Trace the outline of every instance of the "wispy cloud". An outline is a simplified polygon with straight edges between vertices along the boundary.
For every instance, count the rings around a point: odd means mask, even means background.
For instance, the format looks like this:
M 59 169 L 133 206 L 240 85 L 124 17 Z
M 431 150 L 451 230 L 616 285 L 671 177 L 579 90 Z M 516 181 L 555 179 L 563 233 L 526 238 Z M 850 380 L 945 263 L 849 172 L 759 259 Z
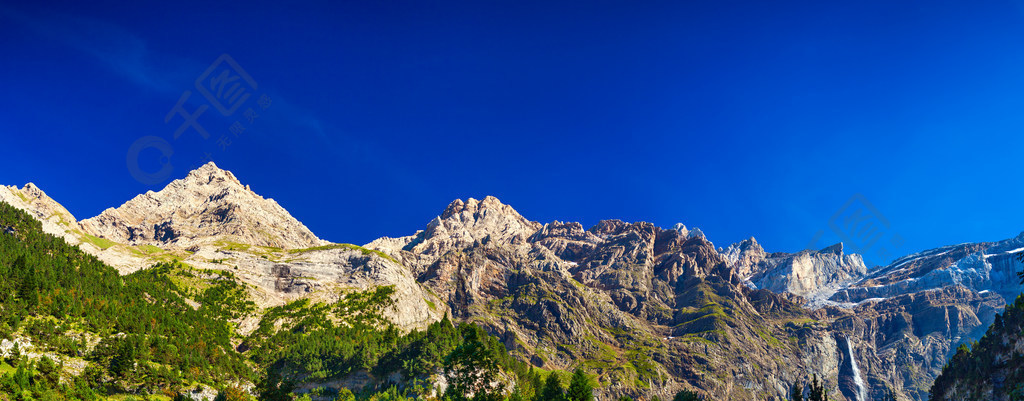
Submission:
M 17 10 L 8 6 L 0 5 L 0 19 L 11 22 L 36 35 L 62 43 L 74 49 L 94 57 L 99 64 L 142 88 L 163 93 L 181 92 L 181 82 L 188 82 L 190 76 L 203 69 L 203 64 L 195 61 L 166 55 L 150 50 L 142 38 L 118 25 L 94 18 L 59 14 L 43 16 L 34 15 Z
M 200 61 L 151 49 L 143 37 L 120 25 L 92 17 L 62 14 L 35 14 L 0 3 L 0 23 L 16 26 L 32 35 L 66 45 L 70 48 L 90 56 L 102 67 L 145 90 L 168 98 L 168 109 L 184 90 L 192 90 L 194 81 L 209 65 L 216 55 L 207 60 Z M 387 152 L 379 143 L 338 129 L 309 110 L 294 102 L 290 102 L 279 93 L 273 93 L 273 113 L 280 115 L 284 126 L 279 128 L 284 132 L 302 132 L 315 138 L 340 158 L 358 160 L 358 164 L 371 165 L 380 174 L 388 177 L 390 181 L 408 186 L 410 191 L 429 191 L 414 169 L 405 167 L 400 161 L 390 159 Z M 278 138 L 277 134 L 264 131 L 262 140 L 272 140 Z M 262 88 L 275 86 L 259 77 L 255 77 Z M 245 60 L 238 60 L 244 66 L 248 64 Z M 231 49 L 223 49 L 229 54 Z M 198 100 L 202 97 L 192 96 Z

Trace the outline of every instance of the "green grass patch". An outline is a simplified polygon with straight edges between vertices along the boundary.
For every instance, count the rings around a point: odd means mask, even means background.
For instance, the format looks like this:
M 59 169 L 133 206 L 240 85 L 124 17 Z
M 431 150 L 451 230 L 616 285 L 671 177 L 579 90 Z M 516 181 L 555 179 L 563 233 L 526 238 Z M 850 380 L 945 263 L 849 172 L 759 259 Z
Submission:
M 74 231 L 81 237 L 83 241 L 91 244 L 103 250 L 105 250 L 117 244 L 116 242 L 107 239 L 101 238 L 87 234 L 77 230 Z
M 150 255 L 164 252 L 163 249 L 153 245 L 146 244 L 142 245 L 139 245 L 135 247 L 146 255 Z
M 757 333 L 760 338 L 768 344 L 774 347 L 778 347 L 782 345 L 782 342 L 769 333 L 767 330 L 759 328 L 755 328 L 755 332 Z
M 222 250 L 231 251 L 249 251 L 252 245 L 240 243 L 228 241 L 217 241 L 213 244 L 218 247 Z
M 0 376 L 4 375 L 5 374 L 11 373 L 13 374 L 16 370 L 17 369 L 5 362 L 0 362 Z
M 352 244 L 342 243 L 337 243 L 335 244 L 330 244 L 321 246 L 306 248 L 289 250 L 288 253 L 293 254 L 299 254 L 317 251 L 335 249 L 344 249 L 361 251 L 365 255 L 369 255 L 373 254 L 385 259 L 389 260 L 397 264 L 401 264 L 396 259 L 385 253 L 378 250 L 371 249 Z

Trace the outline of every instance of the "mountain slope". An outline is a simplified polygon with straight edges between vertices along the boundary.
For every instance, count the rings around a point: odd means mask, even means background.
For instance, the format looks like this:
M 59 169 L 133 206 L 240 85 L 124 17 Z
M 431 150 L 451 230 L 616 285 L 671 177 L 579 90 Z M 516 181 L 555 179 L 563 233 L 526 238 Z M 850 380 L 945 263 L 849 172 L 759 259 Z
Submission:
M 402 330 L 424 328 L 448 314 L 458 321 L 473 322 L 500 338 L 511 355 L 544 369 L 570 369 L 581 365 L 596 375 L 601 399 L 622 395 L 671 397 L 677 389 L 691 388 L 716 397 L 741 400 L 785 398 L 791 384 L 817 374 L 837 399 L 878 399 L 891 387 L 904 399 L 925 400 L 931 383 L 958 344 L 979 337 L 1019 284 L 1004 279 L 1022 266 L 1007 256 L 1022 245 L 1024 237 L 992 243 L 964 244 L 903 257 L 890 265 L 868 271 L 858 255 L 845 254 L 841 243 L 818 251 L 768 253 L 752 238 L 724 249 L 715 247 L 700 230 L 607 220 L 587 229 L 575 222 L 534 223 L 494 197 L 454 201 L 420 231 L 404 237 L 383 237 L 364 246 L 324 243 L 272 201 L 250 192 L 232 174 L 209 164 L 156 193 L 145 194 L 80 224 L 82 249 L 97 255 L 122 255 L 134 262 L 178 261 L 204 271 L 228 271 L 240 281 L 260 312 L 303 301 L 339 303 L 345 293 L 394 286 L 395 311 L 386 316 Z M 261 316 L 257 313 L 234 318 L 229 326 L 243 336 L 257 331 Z M 43 201 L 24 204 L 38 218 L 49 218 L 57 208 Z M 103 249 L 82 238 L 107 241 Z M 14 188 L 7 198 L 22 198 Z
M 525 365 L 506 354 L 500 342 L 473 325 L 454 325 L 447 318 L 431 325 L 424 331 L 399 331 L 384 317 L 396 310 L 390 298 L 395 286 L 378 286 L 369 291 L 344 291 L 336 302 L 311 302 L 307 299 L 255 312 L 244 285 L 231 272 L 197 269 L 181 263 L 161 263 L 125 276 L 86 253 L 45 232 L 34 216 L 0 201 L 0 324 L 0 400 L 81 400 L 146 398 L 212 400 L 217 393 L 240 401 L 250 392 L 262 399 L 292 399 L 291 388 L 298 381 L 297 391 L 307 393 L 318 387 L 316 399 L 323 400 L 324 381 L 343 379 L 365 399 L 396 399 L 392 378 L 410 376 L 428 385 L 402 389 L 412 395 L 437 397 L 431 382 L 439 376 L 437 390 L 449 388 L 500 393 L 503 389 L 473 381 L 473 375 L 462 373 L 484 371 L 507 382 L 528 382 Z M 238 318 L 256 312 L 261 317 L 258 331 L 244 334 L 232 328 Z

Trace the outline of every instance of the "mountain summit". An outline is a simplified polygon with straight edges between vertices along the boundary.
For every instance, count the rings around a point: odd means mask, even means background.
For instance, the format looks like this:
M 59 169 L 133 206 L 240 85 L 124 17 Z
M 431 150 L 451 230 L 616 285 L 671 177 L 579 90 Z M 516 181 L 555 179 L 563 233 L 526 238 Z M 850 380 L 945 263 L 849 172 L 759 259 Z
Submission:
M 111 207 L 95 217 L 81 221 L 81 225 L 90 232 L 119 243 L 138 245 L 142 244 L 187 246 L 216 239 L 239 242 L 246 244 L 290 249 L 311 247 L 326 244 L 272 199 L 262 197 L 243 184 L 230 172 L 219 168 L 212 161 L 190 172 L 187 177 L 172 182 L 159 192 L 150 191 L 137 196 L 115 209 Z

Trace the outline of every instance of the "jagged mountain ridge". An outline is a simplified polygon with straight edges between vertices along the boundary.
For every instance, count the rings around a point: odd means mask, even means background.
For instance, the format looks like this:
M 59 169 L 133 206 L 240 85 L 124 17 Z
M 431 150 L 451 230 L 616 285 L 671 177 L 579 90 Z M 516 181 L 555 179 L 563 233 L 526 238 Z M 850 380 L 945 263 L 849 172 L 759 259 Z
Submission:
M 522 244 L 523 232 L 502 243 L 477 242 L 473 247 L 457 249 L 459 256 L 472 251 L 476 259 L 438 257 L 440 240 L 427 231 L 399 239 L 387 238 L 368 244 L 410 262 L 427 284 L 444 282 L 430 272 L 439 270 L 446 274 L 452 307 L 468 312 L 463 318 L 476 319 L 489 316 L 480 305 L 511 297 L 513 303 L 504 302 L 497 312 L 515 311 L 515 319 L 483 324 L 498 333 L 512 331 L 517 343 L 521 332 L 548 333 L 559 330 L 539 327 L 531 331 L 516 325 L 514 321 L 546 321 L 544 313 L 559 316 L 560 309 L 538 312 L 514 303 L 517 294 L 500 291 L 501 283 L 519 283 L 518 266 L 537 266 L 537 270 L 565 271 L 560 275 L 533 274 L 555 284 L 568 275 L 587 289 L 599 290 L 622 315 L 614 315 L 637 333 L 666 334 L 668 353 L 695 359 L 691 350 L 673 348 L 672 338 L 715 330 L 723 323 L 713 318 L 710 326 L 698 327 L 680 311 L 693 306 L 694 299 L 681 298 L 680 287 L 699 287 L 709 282 L 718 283 L 715 292 L 737 302 L 729 306 L 729 314 L 740 319 L 726 319 L 724 324 L 734 330 L 748 321 L 809 306 L 817 309 L 789 314 L 818 320 L 827 324 L 794 337 L 801 345 L 788 356 L 804 362 L 779 367 L 773 380 L 745 381 L 744 387 L 759 388 L 780 395 L 785 394 L 780 382 L 796 379 L 800 372 L 821 374 L 849 398 L 879 397 L 887 386 L 896 389 L 912 399 L 926 399 L 928 386 L 958 342 L 978 336 L 1004 301 L 996 294 L 955 285 L 939 286 L 859 303 L 837 301 L 836 294 L 864 281 L 868 272 L 859 255 L 845 255 L 841 243 L 818 251 L 766 254 L 753 239 L 717 252 L 697 229 L 693 235 L 681 225 L 667 231 L 647 223 L 603 221 L 586 231 L 577 223 L 553 222 L 542 226 Z M 747 360 L 756 347 L 742 331 L 725 330 L 729 339 L 715 338 L 716 342 L 734 342 L 720 351 Z M 552 345 L 587 334 L 588 326 L 555 321 L 568 336 L 549 338 Z M 730 392 L 728 384 L 710 382 L 697 385 L 716 394 L 745 399 L 753 394 Z M 496 199 L 486 198 L 482 201 L 454 202 L 448 209 L 465 205 L 501 205 Z M 863 394 L 851 375 L 857 365 L 867 394 Z M 545 354 L 543 338 L 535 337 L 525 342 Z M 693 372 L 681 375 L 690 383 L 701 382 Z M 728 365 L 736 362 L 727 358 L 712 363 Z M 430 225 L 444 224 L 447 212 Z M 684 367 L 666 361 L 667 370 Z M 786 327 L 760 328 L 774 333 Z M 764 372 L 744 372 L 739 377 L 756 375 Z M 757 309 L 759 303 L 772 305 L 766 310 Z M 773 292 L 754 290 L 759 287 L 770 288 Z M 473 237 L 487 238 L 486 232 Z M 489 215 L 486 220 L 501 220 Z
M 899 281 L 895 266 L 867 272 L 858 256 L 844 254 L 841 245 L 811 252 L 767 253 L 752 239 L 718 250 L 699 230 L 606 220 L 586 230 L 580 223 L 534 223 L 493 197 L 454 201 L 421 231 L 406 237 L 378 239 L 366 245 L 388 257 L 344 247 L 288 252 L 259 244 L 250 224 L 216 201 L 249 192 L 232 174 L 209 165 L 176 182 L 187 188 L 211 184 L 216 188 L 180 191 L 170 185 L 161 192 L 201 194 L 191 199 L 183 220 L 174 221 L 173 198 L 144 194 L 129 208 L 133 213 L 110 213 L 104 223 L 75 226 L 104 238 L 174 248 L 189 247 L 182 260 L 202 268 L 227 269 L 218 261 L 229 260 L 263 306 L 306 297 L 329 298 L 340 289 L 397 285 L 400 307 L 393 317 L 403 328 L 420 327 L 448 313 L 460 319 L 475 321 L 502 337 L 511 352 L 543 368 L 565 368 L 584 361 L 606 384 L 603 394 L 647 394 L 645 387 L 662 389 L 662 399 L 681 387 L 695 387 L 710 394 L 737 399 L 784 396 L 787 385 L 816 372 L 848 400 L 864 396 L 851 375 L 857 365 L 869 397 L 890 386 L 910 399 L 925 399 L 927 386 L 958 341 L 974 337 L 1004 302 L 1001 295 L 977 286 L 937 285 L 855 300 L 849 295 L 878 284 Z M 968 244 L 957 254 L 930 262 L 928 271 L 940 271 L 992 244 Z M 238 234 L 240 241 L 254 240 L 253 248 L 221 245 L 209 239 Z M 38 218 L 52 219 L 52 204 L 23 202 Z M 158 237 L 157 219 L 178 228 L 173 238 Z M 300 228 L 278 237 L 307 239 Z M 85 241 L 82 248 L 95 252 L 100 249 Z M 21 200 L 13 191 L 4 199 Z M 151 213 L 150 207 L 171 213 Z M 100 253 L 121 249 L 119 244 Z M 907 266 L 925 266 L 912 260 Z M 143 219 L 148 214 L 164 218 Z

